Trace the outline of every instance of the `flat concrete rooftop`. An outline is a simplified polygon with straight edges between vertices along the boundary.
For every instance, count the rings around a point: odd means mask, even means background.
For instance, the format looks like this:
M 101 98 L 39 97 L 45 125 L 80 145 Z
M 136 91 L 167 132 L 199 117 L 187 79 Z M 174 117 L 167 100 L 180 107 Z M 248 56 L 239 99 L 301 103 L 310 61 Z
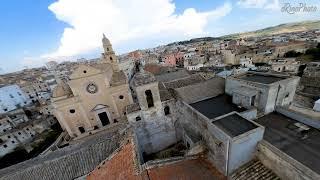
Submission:
M 241 76 L 238 78 L 244 80 L 248 81 L 260 83 L 265 84 L 271 84 L 278 81 L 285 79 L 284 77 L 280 77 L 272 75 L 262 74 L 247 74 L 243 76 Z
M 310 130 L 306 131 L 300 132 L 298 127 L 293 124 L 298 122 L 281 114 L 276 113 L 272 113 L 256 120 L 256 122 L 266 127 L 265 128 L 264 139 L 285 153 L 306 166 L 318 173 L 320 173 L 320 131 L 316 129 L 310 127 Z
M 210 119 L 212 119 L 231 112 L 234 111 L 241 112 L 245 110 L 244 108 L 238 108 L 237 105 L 233 104 L 232 101 L 232 97 L 229 96 L 225 94 L 218 96 L 201 101 L 194 103 L 190 104 L 191 106 Z
M 258 127 L 258 126 L 251 122 L 245 119 L 237 114 L 234 114 L 227 116 L 218 120 L 211 122 L 215 125 L 221 129 L 230 136 L 233 137 L 235 137 L 242 134 L 247 132 Z

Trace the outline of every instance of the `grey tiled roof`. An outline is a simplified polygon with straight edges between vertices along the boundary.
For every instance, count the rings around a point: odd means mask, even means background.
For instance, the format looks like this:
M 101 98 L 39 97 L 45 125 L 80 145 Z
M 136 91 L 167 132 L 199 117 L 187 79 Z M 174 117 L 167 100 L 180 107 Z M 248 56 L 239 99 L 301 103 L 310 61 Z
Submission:
M 138 103 L 134 103 L 136 104 L 131 104 L 126 107 L 126 112 L 129 113 L 130 113 L 141 110 L 141 109 Z
M 156 76 L 157 81 L 168 82 L 183 78 L 189 77 L 191 75 L 185 70 L 179 70 L 177 71 L 166 73 L 161 74 Z
M 28 180 L 35 179 L 74 179 L 78 177 L 82 176 L 90 172 L 102 161 L 112 153 L 115 149 L 119 147 L 119 139 L 122 137 L 114 133 L 103 132 L 90 137 L 90 140 L 85 141 L 69 146 L 63 148 L 53 152 L 45 156 L 40 156 L 0 170 L 0 179 L 13 179 L 11 180 L 20 179 L 24 179 Z
M 133 82 L 134 86 L 140 86 L 142 85 L 151 83 L 156 82 L 156 80 L 153 74 L 149 73 L 151 72 L 143 71 L 145 72 L 142 72 L 135 74 L 133 78 Z
M 197 83 L 201 83 L 199 82 L 204 81 L 204 79 L 201 75 L 197 74 L 193 74 L 195 75 L 192 75 L 188 77 L 165 83 L 165 87 L 168 88 L 177 89 L 175 88 L 180 88 L 182 87 L 191 85 Z
M 223 78 L 218 77 L 205 81 L 201 82 L 187 86 L 179 88 L 176 88 L 175 90 L 179 96 L 184 101 L 190 104 L 201 100 L 217 96 L 224 93 L 225 82 Z
M 123 71 L 118 71 L 120 72 L 113 72 L 112 78 L 110 84 L 111 82 L 111 86 L 116 86 L 120 85 L 125 84 L 127 83 L 127 79 L 126 76 Z
M 232 174 L 230 178 L 232 180 L 244 180 L 263 179 L 268 179 L 279 180 L 280 178 L 273 172 L 262 164 L 260 160 L 254 159 L 243 166 L 241 167 Z

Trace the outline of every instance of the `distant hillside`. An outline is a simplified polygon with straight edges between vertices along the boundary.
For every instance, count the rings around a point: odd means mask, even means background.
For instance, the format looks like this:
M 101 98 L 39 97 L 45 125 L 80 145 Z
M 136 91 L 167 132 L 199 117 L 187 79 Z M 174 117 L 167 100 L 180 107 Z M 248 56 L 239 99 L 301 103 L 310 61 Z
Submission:
M 178 44 L 183 45 L 198 42 L 205 41 L 209 41 L 225 39 L 238 39 L 242 37 L 251 37 L 266 36 L 284 33 L 289 33 L 293 32 L 306 31 L 318 29 L 320 29 L 320 21 L 301 21 L 303 22 L 288 23 L 266 28 L 259 30 L 248 32 L 238 33 L 227 35 L 220 37 L 204 37 L 196 38 L 188 40 L 175 42 L 166 45 L 171 45 Z
M 301 21 L 303 22 L 290 23 L 277 25 L 277 26 L 270 27 L 255 31 L 250 32 L 238 33 L 224 36 L 223 38 L 233 38 L 250 37 L 265 36 L 279 34 L 283 33 L 287 33 L 303 31 L 307 31 L 316 29 L 320 29 L 320 21 Z
M 221 38 L 211 37 L 202 37 L 200 38 L 196 38 L 188 40 L 175 42 L 168 44 L 167 44 L 168 46 L 173 45 L 183 45 L 193 43 L 205 41 L 211 41 L 216 40 Z

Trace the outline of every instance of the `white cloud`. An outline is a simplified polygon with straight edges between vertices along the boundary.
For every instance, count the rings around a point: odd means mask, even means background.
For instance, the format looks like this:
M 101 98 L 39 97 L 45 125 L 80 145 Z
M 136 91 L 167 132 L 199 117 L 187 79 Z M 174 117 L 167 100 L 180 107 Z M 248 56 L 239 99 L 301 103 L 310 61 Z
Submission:
M 177 37 L 182 38 L 204 35 L 206 33 L 204 30 L 208 23 L 210 23 L 230 13 L 232 8 L 230 3 L 226 3 L 220 7 L 204 12 L 199 12 L 193 8 L 186 9 L 182 14 L 175 14 L 175 4 L 170 0 L 79 0 L 59 0 L 48 7 L 55 14 L 56 18 L 67 23 L 70 27 L 65 28 L 62 36 L 60 40 L 60 47 L 54 52 L 42 56 L 45 57 L 75 56 L 83 53 L 87 53 L 101 47 L 101 39 L 102 33 L 105 33 L 112 43 L 120 46 L 124 46 L 126 42 L 134 40 L 139 41 L 145 41 L 164 38 L 168 39 L 171 38 L 176 39 Z
M 268 4 L 266 4 L 265 8 L 268 9 L 274 10 L 278 10 L 279 12 L 280 8 L 280 5 L 279 0 L 274 0 Z
M 47 58 L 43 58 L 35 57 L 27 56 L 23 58 L 19 65 L 21 67 L 35 67 L 40 65 L 44 65 L 42 64 L 45 63 L 49 61 L 51 61 Z
M 240 0 L 236 3 L 242 7 L 247 8 L 262 8 L 267 9 L 278 10 L 280 9 L 279 0 Z
M 265 5 L 268 0 L 239 0 L 238 3 L 241 6 L 247 8 L 261 8 Z

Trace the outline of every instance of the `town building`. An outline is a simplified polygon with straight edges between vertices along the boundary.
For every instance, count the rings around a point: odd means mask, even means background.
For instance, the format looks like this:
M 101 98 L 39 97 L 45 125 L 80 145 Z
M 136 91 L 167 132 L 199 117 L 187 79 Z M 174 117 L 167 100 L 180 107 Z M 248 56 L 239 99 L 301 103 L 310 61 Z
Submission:
M 252 58 L 242 58 L 244 59 L 240 59 L 240 64 L 242 67 L 246 67 L 251 68 L 255 67 L 252 61 Z
M 294 74 L 297 74 L 300 66 L 300 62 L 295 60 L 295 58 L 285 58 L 281 59 L 278 59 L 270 61 L 269 63 L 271 66 L 271 70 L 278 72 L 286 72 Z
M 226 78 L 226 93 L 232 96 L 233 103 L 246 108 L 257 108 L 260 113 L 266 114 L 274 111 L 277 106 L 288 106 L 292 101 L 295 94 L 296 89 L 300 79 L 299 77 L 292 76 L 272 75 L 274 74 L 255 73 L 251 72 L 233 77 Z
M 28 97 L 32 102 L 33 103 L 38 102 L 36 101 L 48 100 L 48 96 L 49 98 L 51 95 L 51 90 L 48 84 L 45 82 L 41 80 L 36 80 L 38 81 L 26 82 L 21 85 L 21 88 L 23 91 Z
M 11 152 L 15 151 L 17 147 L 23 148 L 30 152 L 34 148 L 29 145 L 36 137 L 36 135 L 40 134 L 51 127 L 56 121 L 52 117 L 48 117 L 45 119 L 29 119 L 26 115 L 22 109 L 12 111 L 4 115 L 0 116 L 0 157 L 1 157 Z
M 133 76 L 135 71 L 136 65 L 135 61 L 131 58 L 129 58 L 123 57 L 125 58 L 120 58 L 119 61 L 119 69 L 123 71 L 126 75 L 129 81 L 130 80 L 131 80 Z
M 47 69 L 51 71 L 56 69 L 58 65 L 59 64 L 55 61 L 50 61 L 46 63 L 46 65 Z
M 0 88 L 0 114 L 6 113 L 20 108 L 30 104 L 30 100 L 26 95 L 21 89 L 19 86 L 15 85 L 8 85 L 10 86 L 5 86 Z

